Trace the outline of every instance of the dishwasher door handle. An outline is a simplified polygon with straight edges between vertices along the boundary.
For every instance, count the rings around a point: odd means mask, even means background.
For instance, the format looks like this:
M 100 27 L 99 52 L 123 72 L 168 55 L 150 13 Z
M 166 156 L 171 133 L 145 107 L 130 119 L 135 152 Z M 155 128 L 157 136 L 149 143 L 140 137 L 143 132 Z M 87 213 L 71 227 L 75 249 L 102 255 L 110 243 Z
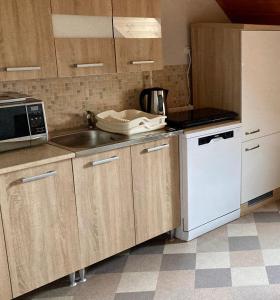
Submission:
M 224 140 L 234 138 L 234 131 L 227 131 L 229 132 L 225 132 L 212 135 L 204 137 L 198 139 L 198 142 L 199 146 L 205 145 L 210 143 L 215 140 L 216 141 Z

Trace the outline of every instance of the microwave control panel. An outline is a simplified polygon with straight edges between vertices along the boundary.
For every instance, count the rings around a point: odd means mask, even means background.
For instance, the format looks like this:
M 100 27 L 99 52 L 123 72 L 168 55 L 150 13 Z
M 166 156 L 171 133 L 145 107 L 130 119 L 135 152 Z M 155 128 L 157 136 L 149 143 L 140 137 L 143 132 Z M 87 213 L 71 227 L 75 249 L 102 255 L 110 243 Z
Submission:
M 46 128 L 44 111 L 43 106 L 42 104 L 33 104 L 27 106 L 28 115 L 30 127 L 31 135 L 35 135 L 44 134 L 46 133 Z

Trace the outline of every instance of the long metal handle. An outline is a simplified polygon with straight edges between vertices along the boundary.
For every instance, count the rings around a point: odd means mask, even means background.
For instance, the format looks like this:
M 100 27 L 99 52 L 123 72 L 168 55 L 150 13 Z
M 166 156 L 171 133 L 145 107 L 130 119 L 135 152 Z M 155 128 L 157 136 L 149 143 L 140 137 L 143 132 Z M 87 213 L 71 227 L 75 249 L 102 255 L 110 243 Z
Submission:
M 56 171 L 51 171 L 40 175 L 24 178 L 20 179 L 21 183 L 27 183 L 40 180 L 50 177 L 58 175 Z
M 169 148 L 170 145 L 168 144 L 163 144 L 163 145 L 151 148 L 148 148 L 144 150 L 148 153 L 159 151 L 164 149 Z
M 41 67 L 39 66 L 33 66 L 29 67 L 9 67 L 5 68 L 6 72 L 14 72 L 29 71 L 36 71 L 41 70 Z
M 99 67 L 103 67 L 104 65 L 104 63 L 93 63 L 91 64 L 74 64 L 74 67 L 77 68 L 89 68 L 94 67 L 92 68 Z
M 119 158 L 118 156 L 112 156 L 114 157 L 109 157 L 111 158 L 101 160 L 95 161 L 92 162 L 92 166 L 96 166 L 109 163 L 120 159 Z
M 153 60 L 145 60 L 141 61 L 132 61 L 131 64 L 134 65 L 149 64 L 153 64 L 156 62 Z
M 257 146 L 250 148 L 246 148 L 245 150 L 246 152 L 254 150 L 260 148 L 260 145 L 257 145 Z
M 250 135 L 258 133 L 262 130 L 258 129 L 257 130 L 249 132 L 246 132 L 245 135 Z

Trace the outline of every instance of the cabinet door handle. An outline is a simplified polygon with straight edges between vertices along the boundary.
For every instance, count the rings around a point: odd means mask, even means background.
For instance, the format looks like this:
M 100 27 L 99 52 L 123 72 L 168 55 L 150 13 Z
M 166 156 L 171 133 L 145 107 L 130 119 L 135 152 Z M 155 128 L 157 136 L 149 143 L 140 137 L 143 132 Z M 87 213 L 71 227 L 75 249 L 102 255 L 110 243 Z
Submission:
M 261 145 L 257 145 L 257 146 L 250 148 L 246 148 L 245 151 L 247 152 L 255 150 L 261 147 L 259 146 Z
M 150 148 L 145 149 L 145 152 L 149 153 L 159 151 L 164 149 L 169 148 L 170 145 L 168 144 L 164 144 L 156 147 Z
M 258 129 L 257 130 L 249 132 L 246 132 L 245 135 L 250 135 L 258 133 L 262 130 Z
M 113 156 L 113 157 L 101 160 L 94 161 L 90 164 L 92 164 L 92 166 L 96 166 L 109 163 L 120 159 L 119 158 L 118 156 Z
M 131 64 L 134 65 L 149 64 L 153 64 L 156 62 L 153 60 L 145 60 L 141 61 L 132 61 Z
M 90 68 L 103 67 L 104 65 L 104 63 L 94 63 L 90 64 L 74 64 L 74 67 L 77 68 Z
M 19 181 L 22 183 L 27 183 L 36 181 L 44 179 L 50 177 L 58 175 L 56 171 L 51 171 L 40 175 L 29 177 L 23 178 Z
M 9 67 L 5 68 L 6 72 L 15 72 L 30 71 L 36 71 L 41 70 L 41 67 L 37 66 L 33 66 L 29 67 Z

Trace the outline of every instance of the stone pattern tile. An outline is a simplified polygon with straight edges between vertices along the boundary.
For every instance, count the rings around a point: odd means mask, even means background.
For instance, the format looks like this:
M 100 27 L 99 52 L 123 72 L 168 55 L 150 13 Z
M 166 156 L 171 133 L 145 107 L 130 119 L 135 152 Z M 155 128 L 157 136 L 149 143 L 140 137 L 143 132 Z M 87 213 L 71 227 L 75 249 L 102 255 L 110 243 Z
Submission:
M 209 300 L 213 299 L 234 300 L 261 299 L 276 300 L 280 299 L 280 221 L 274 207 L 280 207 L 280 205 L 271 205 L 263 210 L 259 209 L 256 213 L 246 216 L 206 234 L 190 242 L 185 242 L 177 239 L 170 241 L 167 234 L 154 239 L 92 266 L 87 269 L 87 282 L 74 288 L 69 288 L 67 278 L 62 279 L 16 300 L 24 300 L 127 300 Z
M 14 81 L 8 82 L 0 82 L 0 92 L 13 91 L 27 94 L 39 99 L 44 100 L 49 131 L 54 131 L 84 126 L 87 124 L 84 115 L 86 110 L 90 110 L 97 113 L 107 110 L 113 109 L 118 111 L 128 109 L 139 109 L 139 96 L 142 89 L 154 86 L 160 86 L 169 90 L 168 101 L 168 107 L 172 108 L 185 106 L 188 97 L 187 82 L 187 69 L 186 65 L 180 65 L 176 66 L 167 66 L 162 70 L 150 72 L 142 72 L 118 74 L 110 74 L 99 76 L 91 76 L 72 78 L 61 78 L 37 80 Z

